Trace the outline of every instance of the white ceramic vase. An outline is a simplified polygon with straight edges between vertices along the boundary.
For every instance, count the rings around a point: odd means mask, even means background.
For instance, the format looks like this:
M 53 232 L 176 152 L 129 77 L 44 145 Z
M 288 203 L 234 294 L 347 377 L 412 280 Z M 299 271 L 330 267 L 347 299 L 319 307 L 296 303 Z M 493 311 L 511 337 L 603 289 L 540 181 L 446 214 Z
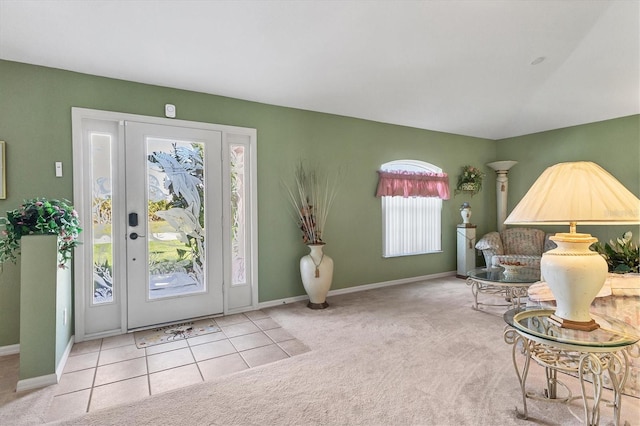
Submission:
M 323 252 L 324 244 L 307 245 L 310 249 L 310 253 L 300 259 L 300 270 L 302 282 L 309 299 L 308 307 L 312 309 L 323 309 L 327 307 L 326 297 L 331 286 L 333 274 L 333 260 Z
M 472 213 L 470 208 L 465 208 L 460 211 L 462 219 L 464 224 L 469 224 Z

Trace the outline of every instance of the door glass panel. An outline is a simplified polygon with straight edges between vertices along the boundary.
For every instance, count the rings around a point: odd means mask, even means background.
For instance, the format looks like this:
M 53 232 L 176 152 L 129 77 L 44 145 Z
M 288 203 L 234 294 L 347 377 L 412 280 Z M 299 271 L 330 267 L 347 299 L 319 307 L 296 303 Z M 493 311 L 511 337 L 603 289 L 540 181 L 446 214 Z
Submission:
M 147 232 L 149 280 L 148 299 L 154 299 L 194 293 L 206 291 L 205 274 L 205 227 L 204 170 L 203 166 L 204 144 L 156 138 L 147 138 L 147 189 L 148 197 Z
M 246 280 L 245 260 L 246 258 L 246 237 L 245 214 L 245 160 L 244 156 L 246 148 L 242 145 L 230 145 L 231 192 L 231 231 L 232 263 L 232 285 L 245 284 Z
M 90 133 L 90 140 L 92 184 L 92 234 L 93 256 L 93 304 L 100 304 L 113 302 L 113 256 L 112 233 L 112 190 L 111 186 L 113 169 L 111 156 L 112 138 L 110 134 L 96 133 Z

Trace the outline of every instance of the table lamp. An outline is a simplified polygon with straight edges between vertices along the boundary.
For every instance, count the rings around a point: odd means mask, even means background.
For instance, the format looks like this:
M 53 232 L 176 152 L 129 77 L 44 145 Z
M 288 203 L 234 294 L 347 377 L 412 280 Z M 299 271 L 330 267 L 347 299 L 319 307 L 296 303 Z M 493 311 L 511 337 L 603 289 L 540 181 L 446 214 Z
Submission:
M 600 326 L 591 318 L 589 310 L 591 304 L 604 284 L 608 271 L 607 263 L 601 255 L 588 248 L 598 239 L 588 234 L 576 233 L 576 224 L 601 225 L 640 224 L 640 200 L 603 168 L 592 162 L 568 162 L 557 164 L 546 169 L 503 223 L 513 225 L 570 225 L 569 233 L 558 233 L 549 238 L 557 244 L 557 248 L 544 253 L 541 260 L 541 276 L 547 283 L 556 300 L 556 310 L 550 319 L 561 327 L 588 331 L 596 329 Z

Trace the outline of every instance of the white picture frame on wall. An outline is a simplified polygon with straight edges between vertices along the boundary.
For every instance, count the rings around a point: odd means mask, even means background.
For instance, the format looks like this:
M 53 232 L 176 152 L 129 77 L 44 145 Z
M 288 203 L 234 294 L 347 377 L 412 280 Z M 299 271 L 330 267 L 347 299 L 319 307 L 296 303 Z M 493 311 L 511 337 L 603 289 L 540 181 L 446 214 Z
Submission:
M 6 199 L 6 171 L 5 150 L 5 142 L 0 140 L 0 199 Z

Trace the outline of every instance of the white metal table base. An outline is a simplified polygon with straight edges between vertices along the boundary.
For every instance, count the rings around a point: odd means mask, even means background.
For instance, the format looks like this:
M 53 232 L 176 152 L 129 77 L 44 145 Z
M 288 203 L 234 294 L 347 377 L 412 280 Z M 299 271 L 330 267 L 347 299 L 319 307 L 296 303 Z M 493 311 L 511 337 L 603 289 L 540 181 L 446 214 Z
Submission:
M 467 285 L 471 286 L 471 290 L 474 297 L 473 309 L 478 310 L 480 305 L 489 306 L 507 306 L 510 308 L 520 308 L 522 304 L 521 299 L 528 297 L 528 288 L 531 284 L 515 283 L 503 283 L 486 281 L 471 277 L 468 277 L 466 281 Z M 478 302 L 478 294 L 484 294 L 503 297 L 509 304 L 494 304 Z
M 512 354 L 512 359 L 520 385 L 523 401 L 523 413 L 517 412 L 517 418 L 528 419 L 527 398 L 566 403 L 582 397 L 583 403 L 585 424 L 591 426 L 600 424 L 600 401 L 606 402 L 613 407 L 615 426 L 620 425 L 621 394 L 629 375 L 629 355 L 632 349 L 638 350 L 638 345 L 612 348 L 591 348 L 595 351 L 589 351 L 584 347 L 578 348 L 572 345 L 551 345 L 538 342 L 530 339 L 520 333 L 514 328 L 507 326 L 504 332 L 504 339 L 506 343 L 513 345 Z M 531 359 L 546 369 L 547 387 L 544 398 L 538 398 L 535 394 L 526 392 L 526 381 Z M 557 371 L 578 375 L 581 388 L 581 396 L 573 397 L 568 387 L 557 379 Z M 613 401 L 607 401 L 602 399 L 603 386 L 605 372 L 609 377 L 613 394 Z M 557 385 L 562 385 L 568 394 L 560 399 L 557 392 Z M 517 351 L 524 355 L 524 360 L 521 370 L 518 366 Z M 592 392 L 588 394 L 589 386 Z

